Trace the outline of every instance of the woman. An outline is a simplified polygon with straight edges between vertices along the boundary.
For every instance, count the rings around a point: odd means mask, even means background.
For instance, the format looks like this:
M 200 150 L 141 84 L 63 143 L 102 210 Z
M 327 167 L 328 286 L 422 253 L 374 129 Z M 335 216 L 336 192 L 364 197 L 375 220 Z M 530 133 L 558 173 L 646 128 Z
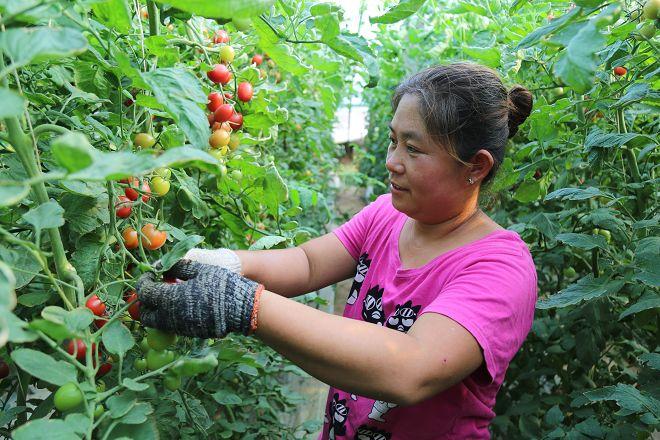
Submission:
M 172 275 L 187 281 L 175 285 L 158 282 L 151 273 L 142 277 L 138 285 L 144 324 L 190 336 L 221 337 L 232 331 L 254 335 L 312 375 L 330 385 L 322 438 L 395 439 L 445 439 L 488 438 L 495 400 L 509 363 L 531 329 L 536 298 L 536 271 L 527 247 L 515 232 L 505 230 L 478 208 L 479 188 L 492 179 L 503 158 L 505 144 L 532 110 L 532 94 L 518 85 L 508 92 L 492 70 L 474 64 L 460 63 L 426 69 L 398 85 L 392 100 L 394 115 L 390 125 L 391 138 L 386 164 L 391 180 L 390 194 L 381 196 L 336 231 L 291 249 L 261 251 L 193 250 L 171 270 Z M 348 278 L 357 273 L 343 317 L 333 316 L 289 299 Z

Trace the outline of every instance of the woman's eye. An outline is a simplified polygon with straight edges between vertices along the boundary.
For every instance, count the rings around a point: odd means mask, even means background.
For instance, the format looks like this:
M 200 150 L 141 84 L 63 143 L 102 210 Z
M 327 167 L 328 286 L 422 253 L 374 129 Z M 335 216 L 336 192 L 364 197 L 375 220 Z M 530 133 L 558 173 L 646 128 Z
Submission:
M 415 148 L 411 146 L 407 146 L 408 151 L 411 153 L 417 153 L 420 151 Z
M 396 140 L 391 138 L 390 137 L 390 141 L 389 146 L 392 147 L 396 146 Z

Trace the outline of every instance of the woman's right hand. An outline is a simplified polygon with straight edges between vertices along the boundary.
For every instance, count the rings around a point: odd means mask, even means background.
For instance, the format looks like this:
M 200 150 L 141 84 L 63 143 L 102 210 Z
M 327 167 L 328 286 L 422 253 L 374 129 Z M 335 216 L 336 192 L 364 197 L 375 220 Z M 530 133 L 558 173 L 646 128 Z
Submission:
M 240 274 L 242 269 L 241 261 L 238 255 L 234 251 L 225 248 L 215 249 L 208 249 L 194 248 L 189 250 L 183 258 L 189 260 L 209 265 L 217 266 L 225 268 L 235 273 Z

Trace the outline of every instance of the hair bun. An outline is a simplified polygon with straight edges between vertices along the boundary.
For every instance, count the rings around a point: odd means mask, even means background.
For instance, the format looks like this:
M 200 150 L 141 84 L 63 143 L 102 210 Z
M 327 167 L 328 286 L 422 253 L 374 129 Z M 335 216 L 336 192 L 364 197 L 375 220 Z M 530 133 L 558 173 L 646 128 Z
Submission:
M 519 125 L 523 123 L 531 113 L 533 104 L 533 97 L 530 91 L 521 85 L 516 85 L 508 92 L 508 96 L 510 103 L 509 108 L 508 121 L 509 133 L 508 137 L 511 138 L 517 133 Z

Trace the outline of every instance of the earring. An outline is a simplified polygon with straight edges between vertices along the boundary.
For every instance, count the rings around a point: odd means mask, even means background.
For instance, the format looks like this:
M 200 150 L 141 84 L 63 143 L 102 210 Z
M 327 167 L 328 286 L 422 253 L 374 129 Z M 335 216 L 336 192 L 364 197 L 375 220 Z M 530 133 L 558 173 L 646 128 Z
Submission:
M 472 178 L 470 177 L 469 176 L 467 180 L 470 185 L 472 185 L 474 182 Z

